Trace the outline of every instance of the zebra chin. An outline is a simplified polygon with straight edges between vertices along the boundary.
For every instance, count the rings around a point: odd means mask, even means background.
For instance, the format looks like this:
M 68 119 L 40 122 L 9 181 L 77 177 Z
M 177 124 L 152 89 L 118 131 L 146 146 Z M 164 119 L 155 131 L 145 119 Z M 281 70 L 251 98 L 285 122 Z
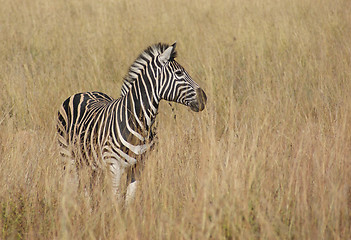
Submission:
M 197 99 L 190 103 L 190 107 L 192 111 L 199 112 L 204 110 L 207 101 L 207 97 L 204 91 L 200 88 L 198 88 L 197 90 L 196 88 L 196 93 Z

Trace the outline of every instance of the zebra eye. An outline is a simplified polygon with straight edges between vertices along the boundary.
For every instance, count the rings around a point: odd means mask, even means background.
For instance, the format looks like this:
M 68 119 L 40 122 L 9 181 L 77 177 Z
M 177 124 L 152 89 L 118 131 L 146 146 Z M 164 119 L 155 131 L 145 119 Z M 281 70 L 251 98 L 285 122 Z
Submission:
M 175 72 L 176 77 L 178 77 L 179 78 L 183 76 L 183 72 L 179 70 Z

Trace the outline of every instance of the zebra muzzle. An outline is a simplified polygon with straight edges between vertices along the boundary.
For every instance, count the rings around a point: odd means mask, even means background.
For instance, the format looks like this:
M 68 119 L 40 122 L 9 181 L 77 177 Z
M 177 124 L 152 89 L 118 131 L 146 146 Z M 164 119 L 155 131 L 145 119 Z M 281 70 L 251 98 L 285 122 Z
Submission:
M 190 104 L 191 111 L 192 110 L 196 112 L 202 111 L 205 107 L 207 101 L 207 97 L 204 91 L 200 88 L 199 87 L 196 91 L 197 99 Z

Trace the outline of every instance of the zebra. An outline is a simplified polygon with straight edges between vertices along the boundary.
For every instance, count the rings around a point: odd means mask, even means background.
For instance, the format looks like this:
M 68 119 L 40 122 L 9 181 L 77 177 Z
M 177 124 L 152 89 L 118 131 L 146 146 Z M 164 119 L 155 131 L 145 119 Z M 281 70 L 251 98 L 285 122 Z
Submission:
M 85 92 L 72 95 L 65 100 L 58 111 L 57 132 L 61 155 L 67 158 L 77 172 L 84 163 L 94 171 L 106 168 L 110 172 L 113 190 L 120 199 L 120 182 L 122 174 L 127 172 L 128 185 L 124 199 L 128 201 L 133 198 L 137 183 L 132 169 L 140 162 L 146 151 L 150 149 L 154 142 L 154 136 L 152 128 L 158 113 L 159 102 L 163 99 L 183 104 L 196 112 L 204 110 L 207 100 L 206 94 L 190 76 L 186 70 L 175 60 L 177 53 L 175 49 L 176 43 L 171 45 L 160 43 L 150 46 L 143 51 L 130 67 L 128 73 L 124 78 L 121 90 L 121 96 L 115 99 L 101 92 Z

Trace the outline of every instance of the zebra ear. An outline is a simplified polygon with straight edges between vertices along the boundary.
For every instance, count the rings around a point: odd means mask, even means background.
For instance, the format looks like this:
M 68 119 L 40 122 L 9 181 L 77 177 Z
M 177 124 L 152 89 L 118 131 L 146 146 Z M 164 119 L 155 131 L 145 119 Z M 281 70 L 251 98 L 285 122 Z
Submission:
M 160 61 L 164 64 L 169 61 L 172 57 L 173 54 L 175 50 L 176 44 L 176 42 L 170 46 L 161 54 L 159 56 Z

